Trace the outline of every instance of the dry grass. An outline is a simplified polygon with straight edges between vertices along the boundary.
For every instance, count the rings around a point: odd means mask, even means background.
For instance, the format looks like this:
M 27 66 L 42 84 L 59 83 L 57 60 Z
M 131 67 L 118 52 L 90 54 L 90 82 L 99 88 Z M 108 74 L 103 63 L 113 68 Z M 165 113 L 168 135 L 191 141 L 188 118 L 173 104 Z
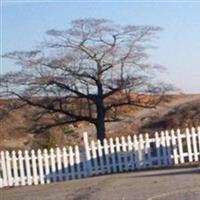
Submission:
M 141 132 L 152 132 L 163 129 L 167 129 L 199 125 L 200 123 L 200 95 L 170 95 L 155 109 L 150 110 L 127 106 L 119 110 L 120 114 L 121 121 L 106 124 L 107 137 L 114 137 L 116 136 L 133 134 Z M 26 106 L 21 109 L 12 111 L 6 118 L 5 108 L 8 102 L 5 100 L 0 100 L 0 113 L 3 117 L 0 122 L 0 149 L 14 149 L 18 148 L 25 149 L 29 149 L 33 147 L 38 148 L 38 141 L 44 140 L 43 135 L 38 135 L 31 133 L 28 129 L 33 122 L 29 118 L 30 113 L 33 112 L 33 108 Z M 71 126 L 69 133 L 65 130 L 69 127 L 64 126 L 53 128 L 49 131 L 49 135 L 51 135 L 54 139 L 55 144 L 59 146 L 66 145 L 72 145 L 81 141 L 81 136 L 83 131 L 87 131 L 90 133 L 91 137 L 95 137 L 95 130 L 93 126 L 89 124 L 84 122 L 75 124 Z M 73 133 L 71 138 L 70 135 L 70 131 Z

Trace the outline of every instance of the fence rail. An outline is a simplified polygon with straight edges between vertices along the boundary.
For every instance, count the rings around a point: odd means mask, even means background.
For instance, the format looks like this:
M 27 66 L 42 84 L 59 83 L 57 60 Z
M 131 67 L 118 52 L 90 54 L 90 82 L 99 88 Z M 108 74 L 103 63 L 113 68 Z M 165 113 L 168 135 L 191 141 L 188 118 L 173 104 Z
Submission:
M 149 134 L 141 135 L 143 134 L 117 138 L 104 139 L 104 142 L 96 141 L 89 141 L 87 133 L 84 133 L 84 145 L 82 149 L 79 146 L 46 150 L 28 151 L 11 151 L 13 152 L 3 151 L 0 154 L 0 188 L 7 186 L 14 186 L 35 185 L 66 180 L 76 179 L 103 174 L 114 173 L 154 167 L 170 166 L 192 162 L 200 162 L 200 127 L 188 129 L 188 128 L 184 131 L 176 130 L 157 132 L 151 138 Z

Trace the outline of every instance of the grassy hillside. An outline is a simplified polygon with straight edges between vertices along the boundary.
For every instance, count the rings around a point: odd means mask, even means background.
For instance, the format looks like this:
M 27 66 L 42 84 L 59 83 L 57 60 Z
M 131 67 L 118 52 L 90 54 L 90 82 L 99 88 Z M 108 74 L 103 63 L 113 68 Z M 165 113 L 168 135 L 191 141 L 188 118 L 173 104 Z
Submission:
M 182 127 L 183 128 L 190 126 L 196 126 L 200 125 L 200 95 L 174 95 L 172 96 L 168 96 L 166 100 L 159 105 L 156 109 L 140 109 L 133 107 L 126 107 L 120 110 L 120 116 L 121 120 L 117 122 L 106 123 L 107 137 L 112 137 L 116 136 L 149 132 L 153 132 L 165 129 L 178 128 Z M 30 117 L 34 109 L 27 106 L 13 111 L 6 117 L 5 109 L 8 102 L 1 100 L 0 103 L 0 115 L 1 119 L 0 124 L 0 149 L 15 149 L 46 148 L 58 146 L 69 145 L 81 142 L 82 132 L 87 131 L 93 137 L 95 137 L 95 130 L 93 126 L 87 123 L 79 123 L 68 126 L 64 126 L 53 128 L 42 134 L 34 134 L 28 129 L 35 121 Z

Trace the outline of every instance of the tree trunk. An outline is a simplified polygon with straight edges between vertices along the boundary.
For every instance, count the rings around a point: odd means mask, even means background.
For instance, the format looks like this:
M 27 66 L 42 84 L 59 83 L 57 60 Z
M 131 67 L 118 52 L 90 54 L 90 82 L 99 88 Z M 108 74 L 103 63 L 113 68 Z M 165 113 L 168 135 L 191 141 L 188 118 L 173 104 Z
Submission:
M 103 100 L 100 98 L 98 99 L 97 108 L 97 119 L 95 124 L 97 133 L 97 139 L 98 139 L 102 142 L 105 137 L 105 121 L 104 123 L 105 117 L 105 109 L 103 104 Z
M 102 142 L 103 142 L 103 140 L 105 137 L 105 129 L 104 118 L 100 120 L 94 125 L 96 126 L 97 138 L 98 139 Z
M 96 100 L 97 117 L 96 124 L 95 123 L 96 127 L 97 135 L 97 140 L 98 138 L 101 142 L 102 144 L 104 137 L 105 139 L 105 122 L 104 124 L 105 116 L 105 110 L 103 96 L 103 89 L 101 81 L 101 76 L 99 72 L 98 82 L 97 80 L 98 94 Z M 101 68 L 99 65 L 98 67 L 99 71 Z

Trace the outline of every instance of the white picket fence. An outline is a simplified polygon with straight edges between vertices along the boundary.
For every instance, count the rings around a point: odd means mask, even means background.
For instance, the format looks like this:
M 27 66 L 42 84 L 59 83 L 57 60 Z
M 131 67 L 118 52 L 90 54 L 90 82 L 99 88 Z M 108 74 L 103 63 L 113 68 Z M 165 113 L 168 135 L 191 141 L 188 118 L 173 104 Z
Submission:
M 50 151 L 45 150 L 31 151 L 17 151 L 7 152 L 2 151 L 0 155 L 0 188 L 7 186 L 17 186 L 45 184 L 47 183 L 66 180 L 77 179 L 102 174 L 106 174 L 128 171 L 133 171 L 139 169 L 143 169 L 155 167 L 170 166 L 192 162 L 200 162 L 200 127 L 196 128 L 187 129 L 181 132 L 180 130 L 163 131 L 160 133 L 156 132 L 153 137 L 148 136 L 150 134 L 129 136 L 126 137 L 105 139 L 102 144 L 100 141 L 89 141 L 87 133 L 84 133 L 84 145 L 82 148 L 77 146 L 64 148 L 50 149 Z

